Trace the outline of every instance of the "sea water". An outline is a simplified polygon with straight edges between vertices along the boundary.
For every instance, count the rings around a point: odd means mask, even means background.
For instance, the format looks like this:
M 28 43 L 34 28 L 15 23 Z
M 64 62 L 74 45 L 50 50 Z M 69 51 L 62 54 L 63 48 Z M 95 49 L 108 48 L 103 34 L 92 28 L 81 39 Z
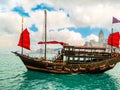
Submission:
M 101 74 L 72 74 L 68 75 L 60 74 L 56 74 L 44 73 L 27 70 L 22 62 L 18 57 L 11 53 L 7 54 L 0 54 L 0 90 L 120 90 L 120 63 L 117 64 L 114 69 L 113 69 Z

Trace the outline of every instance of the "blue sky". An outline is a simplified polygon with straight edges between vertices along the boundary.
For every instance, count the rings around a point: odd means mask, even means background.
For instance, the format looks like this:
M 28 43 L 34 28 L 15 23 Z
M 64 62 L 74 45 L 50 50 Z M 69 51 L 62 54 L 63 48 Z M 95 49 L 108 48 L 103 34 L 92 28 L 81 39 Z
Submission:
M 104 0 L 102 3 L 101 0 L 95 1 L 97 0 L 88 0 L 82 0 L 78 1 L 74 0 L 68 1 L 69 0 L 64 1 L 60 0 L 43 0 L 45 1 L 40 0 L 36 0 L 32 1 L 28 0 L 13 0 L 9 1 L 1 0 L 0 3 L 0 22 L 1 26 L 0 37 L 1 43 L 2 43 L 0 48 L 14 48 L 18 41 L 20 32 L 21 32 L 21 18 L 23 15 L 24 19 L 24 28 L 28 28 L 32 36 L 30 37 L 35 37 L 38 39 L 32 38 L 31 43 L 35 45 L 31 46 L 36 49 L 36 44 L 42 38 L 41 36 L 43 28 L 44 18 L 43 10 L 47 10 L 48 20 L 48 28 L 47 28 L 49 32 L 48 35 L 54 39 L 67 42 L 71 44 L 79 45 L 83 45 L 86 41 L 93 39 L 96 41 L 98 40 L 98 35 L 100 30 L 103 30 L 106 40 L 107 38 L 111 31 L 110 31 L 113 26 L 114 30 L 115 31 L 119 31 L 120 25 L 119 23 L 113 25 L 112 22 L 112 18 L 113 16 L 119 19 L 120 19 L 120 11 L 119 13 L 120 5 L 120 1 L 116 0 L 108 0 Z M 8 43 L 8 45 L 5 44 Z
M 32 11 L 41 10 L 54 11 L 56 11 L 54 7 L 48 6 L 47 4 L 43 3 L 36 5 L 35 7 L 31 8 Z
M 13 8 L 12 11 L 17 13 L 22 16 L 26 17 L 30 17 L 29 13 L 24 10 L 22 6 L 17 6 Z

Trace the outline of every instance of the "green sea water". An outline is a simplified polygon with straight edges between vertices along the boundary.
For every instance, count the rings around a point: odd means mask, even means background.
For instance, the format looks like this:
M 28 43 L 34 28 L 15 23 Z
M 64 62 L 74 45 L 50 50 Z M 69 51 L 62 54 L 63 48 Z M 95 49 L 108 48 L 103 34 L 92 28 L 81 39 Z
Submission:
M 0 90 L 120 90 L 120 63 L 117 64 L 114 69 L 113 69 L 101 74 L 73 74 L 69 75 L 53 74 L 44 73 L 31 71 L 26 69 L 24 65 L 20 59 L 16 56 L 14 54 L 10 53 L 11 54 L 0 54 Z

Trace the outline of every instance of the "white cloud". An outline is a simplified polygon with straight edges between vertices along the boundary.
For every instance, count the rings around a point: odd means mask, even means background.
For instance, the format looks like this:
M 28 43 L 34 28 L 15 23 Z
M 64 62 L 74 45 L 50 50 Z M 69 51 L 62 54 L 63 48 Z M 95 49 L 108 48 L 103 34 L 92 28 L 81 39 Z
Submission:
M 17 36 L 6 34 L 3 35 L 0 36 L 1 45 L 0 43 L 0 48 L 4 48 L 4 49 L 6 48 L 10 48 L 14 46 L 14 44 L 18 45 L 14 42 L 16 41 L 15 38 Z
M 95 40 L 97 43 L 98 41 L 98 36 L 92 34 L 88 36 L 84 39 L 85 43 L 86 41 Z
M 13 47 L 14 45 L 15 43 L 16 45 L 16 41 L 18 38 L 18 33 L 20 33 L 20 31 L 19 31 L 21 28 L 20 29 L 21 25 L 19 23 L 19 19 L 20 19 L 18 15 L 14 13 L 10 12 L 5 12 L 7 13 L 0 13 L 0 31 L 1 29 L 0 34 L 0 39 L 1 45 L 0 43 L 0 48 L 4 49 Z
M 48 31 L 50 29 L 56 29 L 66 27 L 70 27 L 75 26 L 75 25 L 71 23 L 68 17 L 67 17 L 65 12 L 61 11 L 56 11 L 54 12 L 47 12 L 47 27 Z M 44 25 L 44 17 L 45 19 L 44 11 L 37 11 L 35 12 L 31 12 L 30 16 L 32 17 L 28 18 L 25 18 L 25 22 L 26 26 L 25 24 L 26 27 L 33 25 L 31 24 L 36 24 L 37 28 L 38 26 L 40 31 L 43 27 Z
M 69 13 L 70 13 L 71 18 L 70 16 L 70 18 L 72 23 L 73 23 L 79 27 L 83 26 L 100 27 L 111 28 L 112 16 L 114 16 L 120 18 L 120 14 L 119 11 L 120 3 L 119 5 L 120 1 L 118 0 L 103 0 L 105 1 L 97 0 L 98 1 L 94 0 L 79 0 L 81 1 L 75 0 L 70 0 L 72 1 L 66 0 L 65 1 L 59 0 L 36 0 L 32 1 L 28 0 L 20 0 L 22 1 L 16 0 L 12 0 L 11 2 L 7 2 L 8 7 L 12 8 L 13 6 L 18 5 L 22 5 L 26 11 L 31 13 L 31 11 L 30 11 L 32 7 L 34 7 L 38 4 L 43 3 L 47 3 L 49 5 L 53 6 L 57 8 L 65 8 L 65 11 Z
M 58 30 L 50 32 L 48 34 L 49 41 L 50 39 L 55 40 L 62 41 L 68 43 L 70 44 L 68 45 L 77 45 L 75 46 L 85 45 L 83 44 L 87 41 L 93 40 L 98 41 L 98 36 L 91 34 L 92 35 L 85 37 L 87 38 L 83 38 L 81 34 L 73 31 L 69 31 L 68 29 L 63 29 L 65 30 L 57 31 Z
M 13 33 L 17 32 L 18 30 L 19 28 L 20 30 L 20 19 L 19 15 L 18 15 L 15 13 L 9 12 L 5 12 L 7 13 L 0 13 L 0 23 L 1 27 L 0 28 L 2 31 L 0 31 L 0 33 L 4 32 L 12 34 Z
M 55 3 L 56 7 L 64 7 L 66 11 L 67 11 L 71 14 L 71 18 L 70 18 L 73 23 L 79 27 L 84 26 L 98 27 L 102 27 L 109 28 L 110 30 L 112 21 L 112 16 L 114 16 L 120 18 L 120 13 L 119 11 L 120 7 L 120 3 L 119 5 L 120 1 L 118 0 L 103 0 L 105 1 L 97 0 L 78 0 L 80 1 L 76 0 L 70 0 L 72 1 L 67 0 L 66 1 L 56 0 L 58 1 L 52 0 L 53 3 Z
M 36 48 L 36 49 L 40 46 L 36 44 L 41 38 L 42 30 L 44 30 L 43 26 L 44 20 L 44 16 L 43 11 L 38 11 L 32 12 L 31 9 L 33 7 L 40 3 L 46 3 L 57 8 L 64 8 L 66 12 L 62 11 L 52 12 L 48 12 L 48 30 L 50 29 L 54 29 L 54 31 L 49 33 L 47 33 L 54 37 L 52 38 L 60 41 L 64 41 L 70 43 L 70 45 L 83 45 L 85 41 L 89 41 L 89 40 L 93 39 L 97 41 L 98 39 L 98 37 L 94 35 L 90 35 L 85 38 L 83 38 L 81 34 L 73 31 L 69 31 L 68 29 L 60 30 L 62 31 L 57 31 L 58 28 L 68 27 L 75 26 L 80 27 L 85 26 L 98 27 L 111 28 L 112 18 L 112 16 L 114 16 L 118 18 L 120 18 L 120 11 L 119 13 L 120 7 L 120 1 L 118 0 L 104 0 L 102 3 L 101 0 L 57 0 L 36 0 L 32 1 L 28 0 L 13 0 L 9 1 L 0 3 L 1 7 L 0 10 L 3 10 L 4 7 L 4 12 L 2 12 L 0 11 L 0 42 L 1 40 L 0 48 L 4 48 L 3 49 L 7 48 L 11 48 L 15 47 L 18 41 L 20 32 L 21 32 L 21 17 L 17 14 L 10 11 L 13 7 L 17 6 L 22 5 L 27 12 L 29 12 L 31 17 L 29 18 L 25 18 L 24 27 L 29 27 L 33 24 L 37 24 L 36 25 L 39 29 L 38 33 L 33 33 L 35 32 L 30 31 L 32 35 L 31 34 L 32 42 L 32 49 Z M 70 13 L 70 17 L 69 19 L 66 15 L 66 13 Z

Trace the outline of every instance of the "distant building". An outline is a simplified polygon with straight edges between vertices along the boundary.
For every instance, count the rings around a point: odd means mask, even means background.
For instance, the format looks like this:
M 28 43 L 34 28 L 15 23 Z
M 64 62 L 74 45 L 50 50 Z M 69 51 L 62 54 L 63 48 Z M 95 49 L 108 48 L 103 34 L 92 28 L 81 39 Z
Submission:
M 100 30 L 98 37 L 99 35 L 99 41 L 97 42 L 94 40 L 90 40 L 89 42 L 85 42 L 84 46 L 107 46 L 107 41 L 104 37 L 104 34 L 102 30 Z
M 103 42 L 105 39 L 104 38 L 104 34 L 102 30 L 100 30 L 99 35 L 99 42 Z

